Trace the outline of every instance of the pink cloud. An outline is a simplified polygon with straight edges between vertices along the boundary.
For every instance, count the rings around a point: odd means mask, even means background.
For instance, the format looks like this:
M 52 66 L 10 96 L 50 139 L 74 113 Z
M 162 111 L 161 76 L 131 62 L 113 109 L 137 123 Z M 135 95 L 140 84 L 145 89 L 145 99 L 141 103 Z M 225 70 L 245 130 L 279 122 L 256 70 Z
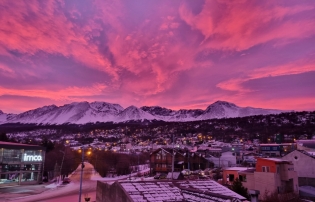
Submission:
M 96 46 L 88 41 L 86 36 L 94 30 L 100 28 L 96 24 L 91 22 L 88 26 L 83 27 L 79 27 L 69 21 L 62 12 L 61 10 L 64 5 L 54 1 L 47 1 L 42 4 L 38 2 L 8 1 L 1 1 L 2 6 L 0 22 L 2 31 L 0 33 L 0 44 L 1 44 L 11 50 L 17 50 L 24 54 L 33 55 L 40 51 L 44 51 L 51 54 L 61 54 L 67 57 L 72 57 L 90 67 L 105 71 L 115 76 L 116 74 L 109 61 L 101 55 L 100 55 Z
M 204 36 L 204 46 L 210 48 L 220 49 L 245 50 L 256 45 L 268 42 L 277 39 L 288 41 L 292 39 L 306 38 L 315 34 L 315 23 L 313 19 L 304 19 L 296 21 L 289 17 L 313 10 L 315 10 L 315 6 L 311 4 L 307 5 L 281 6 L 274 3 L 260 1 L 258 5 L 251 1 L 246 1 L 235 3 L 229 3 L 225 1 L 219 1 L 219 3 L 212 1 L 206 1 L 201 12 L 196 15 L 192 14 L 189 8 L 184 4 L 180 7 L 179 12 L 183 20 L 194 29 L 199 30 Z
M 315 71 L 315 63 L 314 59 L 308 59 L 310 60 L 305 60 L 295 61 L 288 64 L 273 66 L 269 66 L 257 69 L 249 70 L 244 78 L 234 78 L 217 84 L 217 88 L 218 87 L 224 90 L 233 91 L 241 93 L 247 93 L 252 92 L 255 90 L 254 89 L 243 88 L 242 84 L 249 80 L 258 79 L 266 77 L 274 76 L 274 77 L 287 75 L 298 74 L 304 73 L 307 72 Z
M 7 95 L 17 95 L 22 96 L 33 97 L 46 98 L 54 100 L 69 100 L 84 101 L 85 98 L 79 99 L 73 97 L 80 97 L 98 95 L 102 94 L 102 91 L 106 89 L 106 86 L 103 84 L 99 84 L 99 83 L 89 87 L 79 87 L 73 86 L 62 89 L 56 90 L 50 90 L 43 88 L 37 87 L 39 88 L 29 89 L 15 89 L 1 88 L 0 86 L 0 96 Z
M 255 88 L 243 84 L 249 81 L 265 78 L 270 75 L 275 77 L 313 71 L 315 62 L 310 54 L 315 52 L 309 44 L 314 43 L 315 29 L 314 5 L 306 1 L 252 1 L 245 0 L 239 1 L 217 0 L 185 2 L 179 1 L 142 1 L 132 2 L 124 0 L 114 1 L 34 1 L 8 1 L 0 1 L 0 95 L 37 97 L 54 102 L 91 100 L 100 96 L 108 101 L 126 105 L 159 105 L 176 109 L 193 107 L 202 108 L 217 100 L 235 101 L 239 105 L 260 103 L 262 107 L 265 99 Z M 302 104 L 306 98 L 293 98 Z M 266 106 L 279 105 L 270 101 Z

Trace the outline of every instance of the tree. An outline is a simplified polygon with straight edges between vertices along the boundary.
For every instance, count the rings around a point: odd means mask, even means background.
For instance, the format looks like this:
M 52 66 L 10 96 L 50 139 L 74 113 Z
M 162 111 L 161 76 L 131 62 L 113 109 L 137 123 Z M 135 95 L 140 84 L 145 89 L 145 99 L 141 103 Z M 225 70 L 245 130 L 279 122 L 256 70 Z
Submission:
M 41 143 L 41 147 L 42 146 L 46 148 L 46 153 L 50 152 L 50 151 L 54 150 L 55 146 L 53 142 L 52 141 L 47 139 L 48 138 L 44 138 Z
M 0 135 L 0 141 L 8 142 L 9 140 L 9 139 L 6 134 L 7 133 L 1 132 Z
M 246 188 L 243 186 L 241 181 L 237 178 L 236 178 L 233 183 L 231 187 L 231 191 L 232 190 L 242 196 L 248 199 L 249 199 L 249 197 L 248 193 L 247 188 Z

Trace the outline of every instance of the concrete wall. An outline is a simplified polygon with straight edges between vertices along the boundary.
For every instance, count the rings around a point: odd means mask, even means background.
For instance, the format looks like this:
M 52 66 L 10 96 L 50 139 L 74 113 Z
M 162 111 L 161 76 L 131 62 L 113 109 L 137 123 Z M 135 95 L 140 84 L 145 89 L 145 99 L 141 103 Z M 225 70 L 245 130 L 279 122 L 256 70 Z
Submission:
M 103 182 L 97 181 L 96 196 L 96 202 L 133 202 L 133 200 L 129 197 L 118 183 L 115 183 L 111 185 L 108 184 Z
M 250 189 L 255 190 L 255 181 L 254 174 L 252 173 L 250 174 L 246 174 L 246 182 L 242 182 L 243 186 L 249 190 Z
M 313 158 L 302 153 L 298 151 L 294 151 L 290 153 L 283 157 L 282 158 L 283 160 L 287 160 L 291 161 L 294 165 L 294 170 L 298 172 L 297 173 L 298 177 L 315 178 L 315 158 Z
M 280 186 L 280 178 L 278 177 L 279 180 L 277 180 L 276 173 L 264 172 L 254 172 L 254 176 L 255 176 L 254 180 L 255 186 L 255 190 L 259 190 L 260 192 L 259 198 L 264 196 L 266 191 L 270 193 L 271 193 L 277 190 L 277 186 Z

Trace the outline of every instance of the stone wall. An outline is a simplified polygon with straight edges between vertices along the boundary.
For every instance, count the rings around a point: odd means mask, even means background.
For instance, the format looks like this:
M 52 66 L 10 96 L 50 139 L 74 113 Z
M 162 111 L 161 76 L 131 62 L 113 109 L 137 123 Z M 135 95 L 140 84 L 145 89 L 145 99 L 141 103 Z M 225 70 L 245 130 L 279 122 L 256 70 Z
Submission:
M 108 184 L 104 182 L 97 181 L 96 198 L 96 202 L 133 202 L 133 201 L 125 192 L 122 188 L 119 183 L 116 182 L 111 185 Z

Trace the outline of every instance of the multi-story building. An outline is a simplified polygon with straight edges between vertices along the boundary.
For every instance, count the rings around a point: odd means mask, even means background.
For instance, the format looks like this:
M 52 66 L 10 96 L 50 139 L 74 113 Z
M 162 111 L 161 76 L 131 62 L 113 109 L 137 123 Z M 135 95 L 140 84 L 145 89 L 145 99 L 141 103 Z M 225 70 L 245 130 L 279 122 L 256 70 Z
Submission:
M 274 158 L 258 158 L 257 160 L 256 167 L 255 171 L 250 172 L 244 171 L 239 172 L 239 175 L 242 176 L 240 179 L 245 187 L 251 190 L 258 190 L 262 195 L 266 192 L 289 193 L 298 193 L 299 188 L 298 183 L 297 173 L 294 169 L 294 166 L 292 162 L 280 159 Z
M 6 186 L 26 184 L 37 184 L 42 181 L 43 168 L 45 156 L 45 148 L 40 146 L 34 145 L 30 145 L 17 143 L 5 142 L 0 141 L 0 186 Z
M 283 143 L 281 144 L 261 144 L 259 145 L 259 149 L 260 153 L 264 156 L 275 157 L 279 157 L 284 155 L 290 152 L 295 150 L 297 147 L 296 143 Z
M 294 169 L 297 173 L 299 180 L 299 186 L 305 186 L 309 185 L 315 187 L 315 156 L 308 153 L 309 152 L 298 150 L 296 150 L 282 157 L 283 160 L 291 161 L 294 165 Z
M 260 192 L 260 197 L 263 197 L 264 193 L 268 192 L 271 193 L 275 192 L 278 193 L 298 193 L 299 190 L 298 183 L 297 173 L 294 169 L 294 165 L 292 162 L 280 159 L 274 158 L 258 158 L 255 169 L 251 168 L 241 167 L 226 168 L 228 169 L 223 170 L 223 184 L 230 184 L 237 178 L 242 182 L 243 186 L 250 190 L 256 190 Z

